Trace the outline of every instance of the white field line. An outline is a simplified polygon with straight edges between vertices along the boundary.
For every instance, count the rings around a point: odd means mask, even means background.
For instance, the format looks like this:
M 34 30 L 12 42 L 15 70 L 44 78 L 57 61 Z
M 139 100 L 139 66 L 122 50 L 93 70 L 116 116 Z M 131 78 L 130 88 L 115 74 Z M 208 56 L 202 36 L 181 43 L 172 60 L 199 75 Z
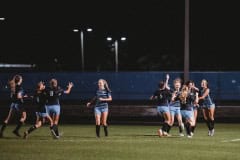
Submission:
M 225 140 L 221 142 L 235 142 L 240 141 L 240 139 L 233 139 L 231 140 Z

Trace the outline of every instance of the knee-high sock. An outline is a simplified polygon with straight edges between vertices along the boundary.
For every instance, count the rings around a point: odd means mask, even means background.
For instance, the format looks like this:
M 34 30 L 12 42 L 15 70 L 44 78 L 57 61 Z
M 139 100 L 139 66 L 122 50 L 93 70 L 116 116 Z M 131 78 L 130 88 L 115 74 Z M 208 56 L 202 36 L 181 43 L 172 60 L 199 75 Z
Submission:
M 36 129 L 37 129 L 35 125 L 31 127 L 30 127 L 27 132 L 29 133 L 27 134 L 29 134 Z
M 23 122 L 19 121 L 14 131 L 17 131 L 17 133 L 22 126 L 23 124 Z
M 205 120 L 206 123 L 209 130 L 211 130 L 210 127 L 210 121 L 209 120 Z
M 100 125 L 96 125 L 96 133 L 97 137 L 100 137 Z
M 196 126 L 197 125 L 191 127 L 191 132 L 194 133 Z
M 104 127 L 104 130 L 105 136 L 108 136 L 108 126 L 107 125 L 102 127 Z
M 170 125 L 169 127 L 168 123 L 164 122 L 162 127 L 162 131 L 167 132 L 169 131 Z
M 209 120 L 210 128 L 210 130 L 214 129 L 214 120 Z
M 53 130 L 56 136 L 59 136 L 58 126 L 55 124 L 49 128 L 52 130 Z
M 188 121 L 186 124 L 186 131 L 189 136 L 191 132 L 191 125 Z
M 59 136 L 58 125 L 55 124 L 54 126 L 54 130 L 56 134 L 56 136 Z

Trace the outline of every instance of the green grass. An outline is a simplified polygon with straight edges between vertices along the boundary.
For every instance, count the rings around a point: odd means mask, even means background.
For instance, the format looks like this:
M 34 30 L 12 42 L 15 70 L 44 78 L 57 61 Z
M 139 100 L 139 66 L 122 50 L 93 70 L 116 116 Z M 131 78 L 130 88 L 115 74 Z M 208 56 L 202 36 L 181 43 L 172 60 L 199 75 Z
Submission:
M 240 160 L 240 124 L 216 124 L 215 135 L 212 137 L 207 136 L 207 127 L 203 124 L 198 124 L 194 135 L 192 139 L 184 137 L 178 137 L 178 127 L 173 127 L 171 131 L 172 137 L 159 138 L 156 134 L 159 126 L 130 125 L 109 125 L 109 137 L 95 138 L 95 126 L 94 125 L 60 125 L 59 128 L 63 134 L 61 138 L 57 140 L 52 139 L 50 132 L 47 126 L 44 126 L 31 134 L 27 140 L 16 138 L 11 132 L 15 126 L 8 126 L 4 134 L 4 138 L 0 139 L 0 160 L 82 160 L 162 160 L 232 160 Z M 26 125 L 21 129 L 21 133 L 30 126 Z M 103 130 L 101 127 L 101 135 L 103 135 Z

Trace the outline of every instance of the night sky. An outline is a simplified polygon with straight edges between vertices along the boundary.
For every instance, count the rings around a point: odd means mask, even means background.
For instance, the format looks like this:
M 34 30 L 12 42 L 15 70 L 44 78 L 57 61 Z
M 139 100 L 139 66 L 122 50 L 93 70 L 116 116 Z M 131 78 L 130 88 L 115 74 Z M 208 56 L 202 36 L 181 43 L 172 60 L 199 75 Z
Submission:
M 139 1 L 121 1 L 117 0 L 107 1 L 98 1 L 83 0 L 79 1 L 68 1 L 64 2 L 54 1 L 43 1 L 37 2 L 33 1 L 17 2 L 6 4 L 2 3 L 0 6 L 0 17 L 6 17 L 5 21 L 0 21 L 0 63 L 13 63 L 36 64 L 35 71 L 46 71 L 50 70 L 59 71 L 81 71 L 81 57 L 80 34 L 73 32 L 74 27 L 84 30 L 85 67 L 85 71 L 114 71 L 115 55 L 114 48 L 111 43 L 106 41 L 106 36 L 111 36 L 119 41 L 119 71 L 163 71 L 167 70 L 178 71 L 183 71 L 184 39 L 184 0 L 152 0 L 137 2 Z M 195 71 L 224 71 L 229 70 L 233 71 L 240 70 L 240 65 L 236 57 L 239 52 L 239 11 L 237 1 L 232 0 L 223 2 L 215 0 L 190 0 L 190 70 Z M 94 31 L 90 33 L 85 31 L 86 27 L 91 27 Z M 122 42 L 118 39 L 122 36 L 127 37 L 127 41 Z

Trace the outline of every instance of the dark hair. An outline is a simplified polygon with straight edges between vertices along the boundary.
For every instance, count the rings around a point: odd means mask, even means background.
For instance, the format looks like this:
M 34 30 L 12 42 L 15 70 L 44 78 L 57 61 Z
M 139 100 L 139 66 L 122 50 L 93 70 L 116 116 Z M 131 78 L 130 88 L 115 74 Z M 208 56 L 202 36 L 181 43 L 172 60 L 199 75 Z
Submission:
M 184 84 L 189 85 L 190 83 L 194 84 L 194 81 L 193 80 L 189 80 Z
M 49 80 L 51 81 L 49 82 L 51 87 L 57 87 L 57 80 L 53 78 L 54 79 Z
M 44 85 L 44 83 L 45 82 L 41 81 L 37 83 L 36 90 L 39 90 L 42 84 Z
M 158 85 L 159 88 L 162 89 L 165 87 L 165 82 L 164 81 L 160 81 Z
M 20 75 L 15 75 L 14 78 L 13 78 L 15 83 L 18 83 L 22 78 L 22 76 Z

